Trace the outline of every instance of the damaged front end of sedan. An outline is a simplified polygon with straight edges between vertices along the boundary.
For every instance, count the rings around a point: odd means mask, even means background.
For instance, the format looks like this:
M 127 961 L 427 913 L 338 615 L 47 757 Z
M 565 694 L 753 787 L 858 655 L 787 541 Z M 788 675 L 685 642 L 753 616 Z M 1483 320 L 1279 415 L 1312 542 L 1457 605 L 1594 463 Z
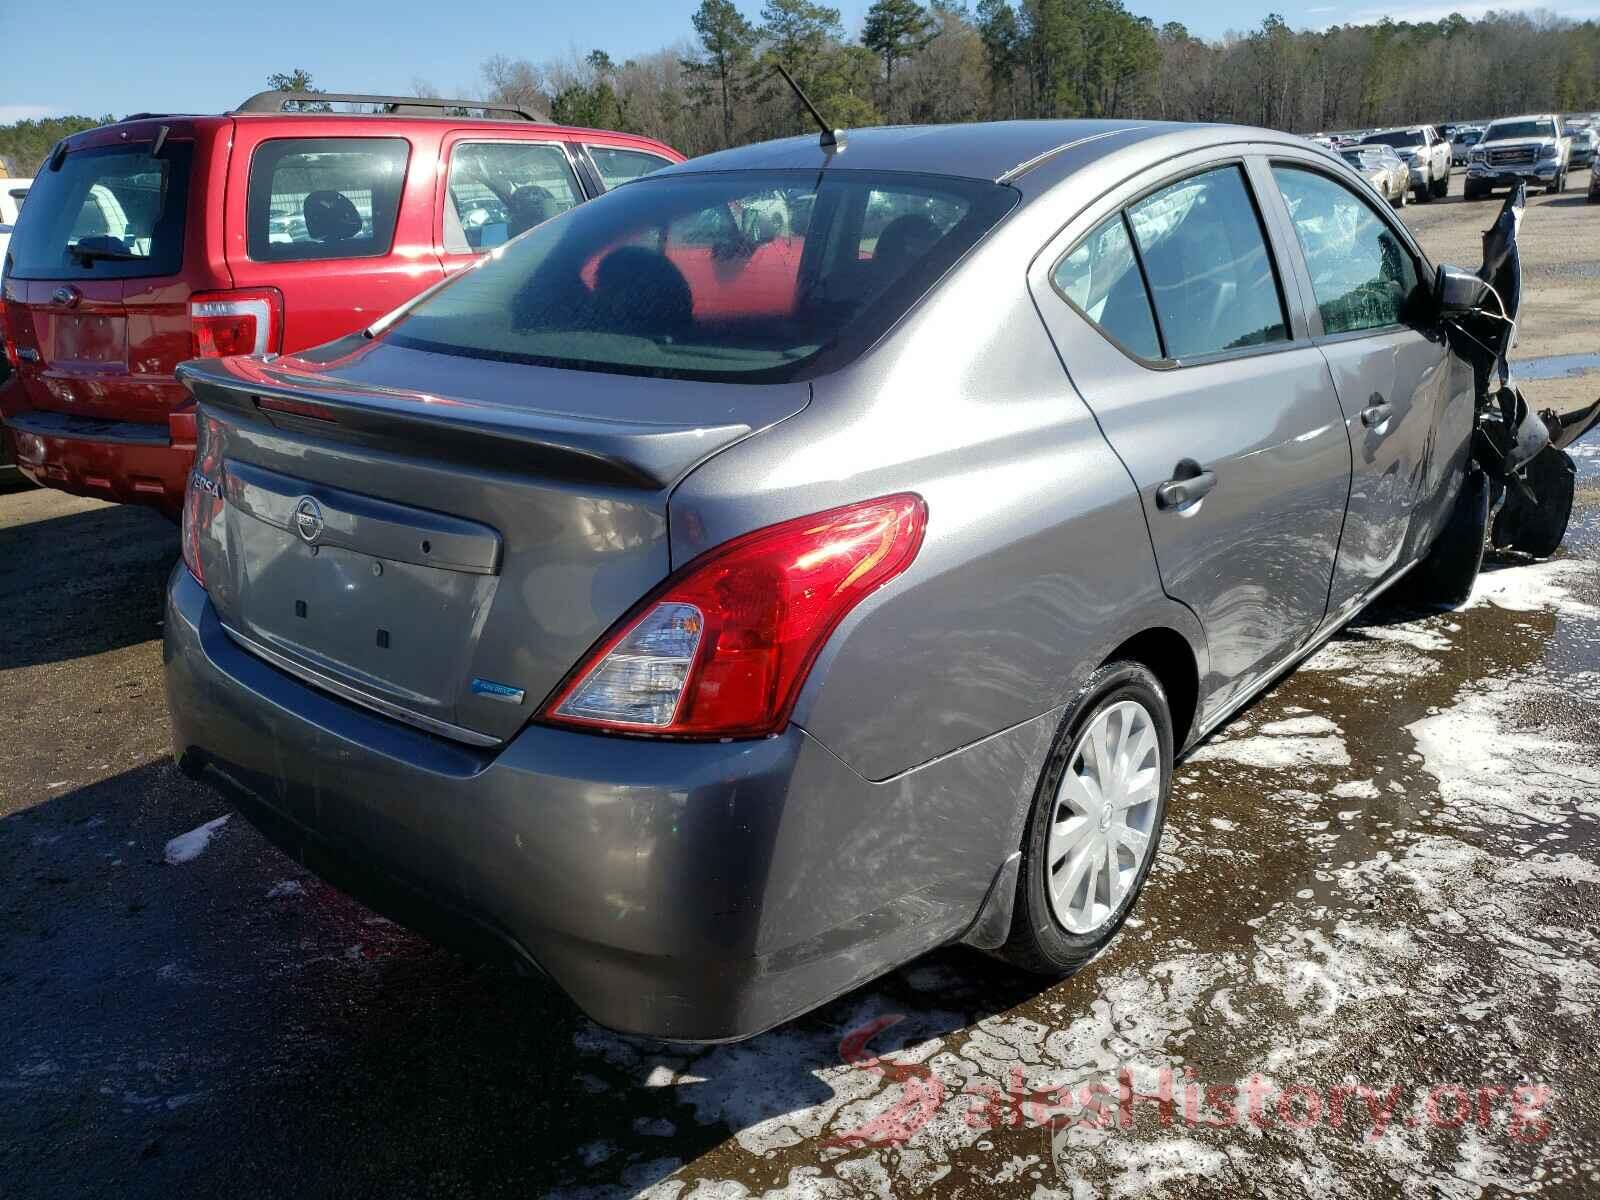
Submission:
M 1434 300 L 1458 353 L 1473 365 L 1476 374 L 1477 416 L 1472 455 L 1493 487 L 1490 545 L 1542 557 L 1553 553 L 1563 540 L 1574 501 L 1576 468 L 1566 449 L 1600 420 L 1600 400 L 1572 413 L 1561 414 L 1552 409 L 1534 411 L 1516 380 L 1508 356 L 1515 343 L 1523 287 L 1517 237 L 1525 208 L 1525 185 L 1517 185 L 1494 223 L 1483 235 L 1483 262 L 1477 273 L 1442 265 L 1435 275 Z

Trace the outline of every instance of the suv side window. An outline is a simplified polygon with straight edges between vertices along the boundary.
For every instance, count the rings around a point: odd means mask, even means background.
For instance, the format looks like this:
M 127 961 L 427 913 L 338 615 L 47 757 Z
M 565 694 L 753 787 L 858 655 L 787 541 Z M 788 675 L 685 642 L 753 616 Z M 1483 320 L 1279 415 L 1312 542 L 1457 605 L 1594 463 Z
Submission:
M 1063 297 L 1125 350 L 1146 359 L 1158 359 L 1163 356 L 1154 318 L 1123 215 L 1119 212 L 1100 224 L 1058 262 L 1051 275 L 1053 285 Z
M 1127 214 L 1147 278 L 1166 357 L 1182 359 L 1289 339 L 1278 281 L 1257 210 L 1240 166 L 1230 165 L 1184 178 L 1128 206 Z
M 1308 268 L 1325 335 L 1391 327 L 1402 323 L 1406 306 L 1418 287 L 1418 269 L 1412 255 L 1395 232 L 1366 201 L 1335 180 L 1310 169 L 1275 164 L 1272 170 L 1293 222 Z
M 605 186 L 608 190 L 622 183 L 672 164 L 666 158 L 643 151 L 593 144 L 585 146 Z
M 581 200 L 578 183 L 564 147 L 550 143 L 458 142 L 452 150 L 448 178 L 444 241 L 446 250 L 455 253 L 484 252 L 577 205 Z
M 251 161 L 247 205 L 247 248 L 250 259 L 269 262 L 377 257 L 387 254 L 392 245 L 410 147 L 404 138 L 353 137 L 277 139 L 261 143 Z

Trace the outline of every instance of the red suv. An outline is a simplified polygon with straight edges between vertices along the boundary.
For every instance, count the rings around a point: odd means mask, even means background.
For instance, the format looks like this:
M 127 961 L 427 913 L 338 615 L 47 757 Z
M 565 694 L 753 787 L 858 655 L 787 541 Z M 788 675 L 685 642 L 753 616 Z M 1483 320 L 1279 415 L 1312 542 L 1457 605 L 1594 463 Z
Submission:
M 5 255 L 0 334 L 15 374 L 0 390 L 6 437 L 22 470 L 40 484 L 95 497 L 149 504 L 177 517 L 194 451 L 194 406 L 173 370 L 184 359 L 252 352 L 293 352 L 351 334 L 507 239 L 627 179 L 683 158 L 665 144 L 637 136 L 548 125 L 522 111 L 472 101 L 268 92 L 221 116 L 137 116 L 60 142 L 39 174 Z M 337 104 L 362 105 L 364 113 L 334 112 Z

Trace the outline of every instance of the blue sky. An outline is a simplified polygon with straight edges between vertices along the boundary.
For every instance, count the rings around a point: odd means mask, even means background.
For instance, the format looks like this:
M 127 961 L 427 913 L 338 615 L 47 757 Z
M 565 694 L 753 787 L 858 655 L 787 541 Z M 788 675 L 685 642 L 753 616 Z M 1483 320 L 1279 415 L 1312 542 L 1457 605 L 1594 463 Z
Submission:
M 267 73 L 304 66 L 325 89 L 404 94 L 419 75 L 447 95 L 478 92 L 478 64 L 494 52 L 541 61 L 600 46 L 619 60 L 690 37 L 689 17 L 698 0 L 473 0 L 469 3 L 409 0 L 351 4 L 344 0 L 279 0 L 258 4 L 89 0 L 25 4 L 0 2 L 0 122 L 64 112 L 223 111 L 262 87 Z M 1130 10 L 1160 22 L 1178 18 L 1206 37 L 1254 26 L 1267 11 L 1282 11 L 1297 28 L 1393 15 L 1398 19 L 1536 6 L 1536 0 L 1476 4 L 1397 0 L 1376 8 L 1373 0 L 1349 0 L 1298 7 L 1275 0 L 1214 0 L 1197 13 L 1192 0 L 1128 0 Z M 1600 0 L 1547 0 L 1537 6 L 1581 16 L 1594 11 Z M 856 33 L 870 0 L 838 0 L 847 30 Z M 757 15 L 761 0 L 739 0 L 746 15 Z

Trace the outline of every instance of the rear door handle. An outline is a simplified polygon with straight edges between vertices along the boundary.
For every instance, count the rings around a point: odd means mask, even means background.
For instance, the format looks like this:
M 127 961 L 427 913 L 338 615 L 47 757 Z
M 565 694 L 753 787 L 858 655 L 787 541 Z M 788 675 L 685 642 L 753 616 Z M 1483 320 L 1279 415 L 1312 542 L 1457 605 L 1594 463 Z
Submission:
M 1392 414 L 1392 406 L 1387 402 L 1375 404 L 1361 411 L 1360 416 L 1363 425 L 1368 428 L 1374 428 L 1387 422 Z
M 1217 477 L 1214 471 L 1202 469 L 1193 459 L 1183 459 L 1176 466 L 1175 477 L 1159 485 L 1155 493 L 1157 507 L 1169 511 L 1185 508 L 1205 497 L 1217 485 Z

